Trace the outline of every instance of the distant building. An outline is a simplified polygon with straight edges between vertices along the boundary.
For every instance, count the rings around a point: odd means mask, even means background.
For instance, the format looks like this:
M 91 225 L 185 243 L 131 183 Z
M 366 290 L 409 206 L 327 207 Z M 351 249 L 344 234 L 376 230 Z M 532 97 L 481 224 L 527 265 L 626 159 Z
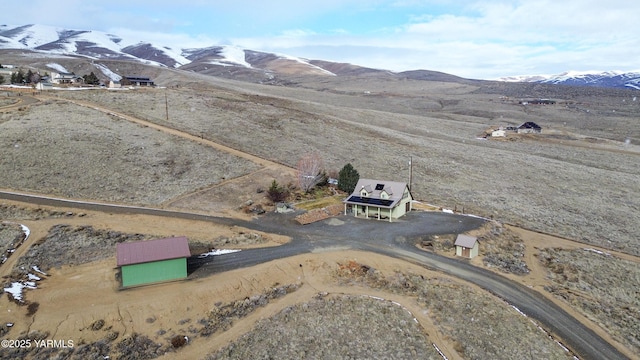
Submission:
M 397 182 L 367 179 L 360 179 L 356 185 L 353 192 L 347 199 L 343 201 L 344 205 L 345 214 L 352 212 L 356 217 L 361 216 L 368 218 L 373 217 L 379 220 L 385 218 L 391 221 L 404 215 L 412 209 L 411 203 L 413 199 L 406 182 Z
M 516 132 L 520 134 L 523 133 L 541 133 L 542 129 L 540 126 L 533 122 L 525 122 L 516 128 Z
M 52 83 L 59 84 L 70 84 L 83 83 L 84 79 L 80 76 L 78 76 L 72 73 L 51 73 L 50 78 Z
M 479 252 L 479 243 L 476 237 L 466 235 L 462 234 L 459 234 L 456 239 L 454 245 L 456 248 L 456 255 L 467 258 L 473 258 L 477 256 Z
M 556 104 L 556 101 L 555 100 L 547 99 L 535 99 L 531 100 L 521 100 L 519 103 L 522 105 L 530 105 L 528 104 L 537 105 L 552 105 Z
M 491 136 L 493 137 L 504 137 L 506 136 L 506 132 L 504 128 L 502 127 L 498 128 L 500 129 L 494 130 L 491 132 Z
M 121 88 L 121 83 L 119 81 L 115 81 L 111 80 L 107 83 L 107 87 L 110 88 Z
M 154 82 L 148 77 L 136 76 L 125 76 L 122 81 L 123 85 L 128 85 L 144 87 L 151 86 L 149 87 L 155 86 Z
M 121 271 L 121 281 L 122 287 L 126 287 L 173 280 L 182 279 L 187 277 L 187 266 L 186 259 L 191 256 L 186 236 L 153 240 L 121 243 L 116 244 L 117 260 L 117 265 Z

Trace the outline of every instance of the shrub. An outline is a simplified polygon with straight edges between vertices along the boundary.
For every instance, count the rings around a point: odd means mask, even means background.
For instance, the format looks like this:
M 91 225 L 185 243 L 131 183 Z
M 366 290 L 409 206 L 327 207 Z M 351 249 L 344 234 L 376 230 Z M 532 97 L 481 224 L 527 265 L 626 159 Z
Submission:
M 267 195 L 270 200 L 275 203 L 284 201 L 288 197 L 289 193 L 288 189 L 278 184 L 276 180 L 274 179 L 270 187 L 267 192 Z

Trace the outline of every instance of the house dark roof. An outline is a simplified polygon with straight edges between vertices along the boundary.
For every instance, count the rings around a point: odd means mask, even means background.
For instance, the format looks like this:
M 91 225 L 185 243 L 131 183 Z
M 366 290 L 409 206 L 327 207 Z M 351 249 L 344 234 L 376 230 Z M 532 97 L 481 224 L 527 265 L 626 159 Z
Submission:
M 518 129 L 534 129 L 538 130 L 542 128 L 534 122 L 525 122 L 518 127 Z
M 371 205 L 383 208 L 391 208 L 395 207 L 402 197 L 407 186 L 407 184 L 403 182 L 384 181 L 380 180 L 366 179 L 360 179 L 356 185 L 353 192 L 343 203 L 358 205 Z M 383 199 L 381 195 L 383 191 L 388 195 L 388 199 Z M 367 192 L 368 196 L 361 196 L 361 190 L 363 189 Z
M 131 81 L 138 81 L 147 82 L 151 82 L 151 79 L 148 77 L 140 76 L 134 75 L 136 76 L 125 76 L 125 78 Z
M 456 239 L 454 246 L 461 246 L 467 248 L 472 248 L 474 247 L 476 242 L 477 242 L 477 238 L 472 236 L 461 234 L 459 234 Z
M 191 256 L 188 245 L 187 237 L 175 237 L 153 240 L 122 243 L 116 244 L 117 258 L 117 266 L 121 266 L 165 260 L 188 257 Z

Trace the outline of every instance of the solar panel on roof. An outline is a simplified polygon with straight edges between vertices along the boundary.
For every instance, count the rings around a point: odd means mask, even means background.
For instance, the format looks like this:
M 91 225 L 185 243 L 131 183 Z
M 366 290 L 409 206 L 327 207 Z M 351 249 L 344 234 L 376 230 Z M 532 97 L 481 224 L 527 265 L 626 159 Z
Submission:
M 393 205 L 393 200 L 382 199 L 363 197 L 352 195 L 346 201 L 350 202 L 375 205 L 389 207 L 392 203 Z

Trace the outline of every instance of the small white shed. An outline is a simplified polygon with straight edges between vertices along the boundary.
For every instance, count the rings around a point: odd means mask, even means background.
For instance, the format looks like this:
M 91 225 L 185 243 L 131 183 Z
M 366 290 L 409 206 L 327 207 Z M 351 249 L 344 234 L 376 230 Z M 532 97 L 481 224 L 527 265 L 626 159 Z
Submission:
M 459 234 L 456 239 L 454 244 L 456 248 L 456 255 L 459 256 L 469 258 L 473 258 L 477 256 L 479 252 L 479 243 L 476 237 L 471 236 L 462 234 Z

